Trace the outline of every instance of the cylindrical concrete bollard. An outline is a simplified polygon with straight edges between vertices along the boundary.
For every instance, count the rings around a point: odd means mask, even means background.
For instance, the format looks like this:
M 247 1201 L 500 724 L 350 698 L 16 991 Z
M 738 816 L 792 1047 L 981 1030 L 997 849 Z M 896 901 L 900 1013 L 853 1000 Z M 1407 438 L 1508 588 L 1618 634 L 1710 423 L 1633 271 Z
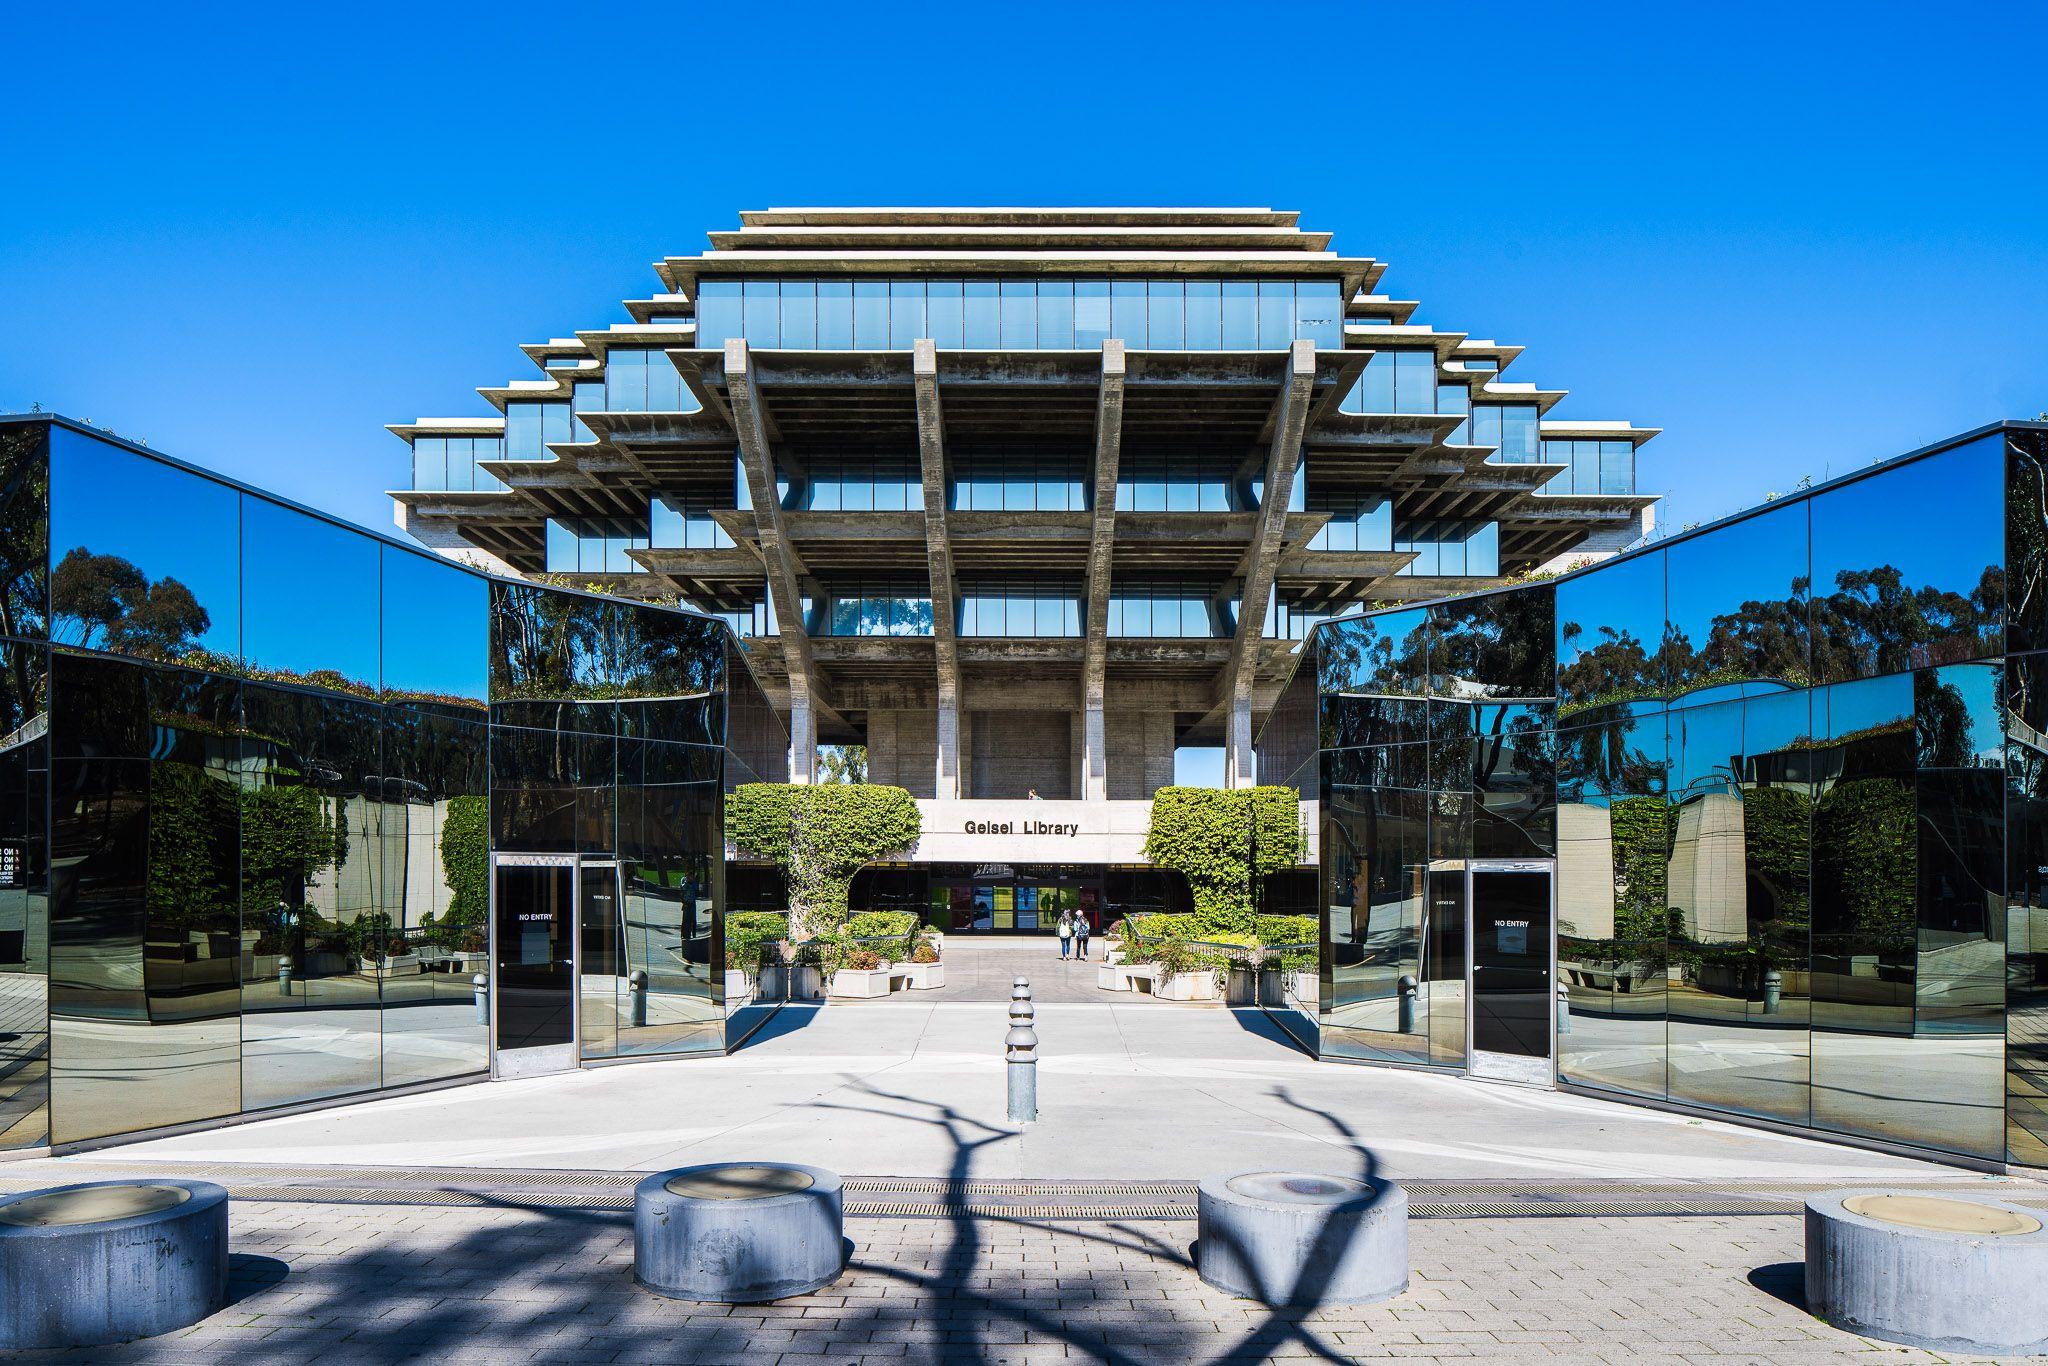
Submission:
M 630 1010 L 630 1022 L 633 1027 L 645 1027 L 647 1014 L 647 975 L 645 971 L 636 969 L 630 972 L 628 981 L 631 999 Z
M 1411 975 L 1403 974 L 1397 980 L 1397 1033 L 1410 1034 L 1415 1033 L 1415 1016 L 1418 987 L 1416 978 Z
M 1781 1010 L 1782 990 L 1782 973 L 1776 968 L 1765 970 L 1762 981 L 1762 993 L 1761 1014 L 1776 1014 Z
M 2028 1356 L 2048 1351 L 2048 1235 L 2042 1212 L 1985 1197 L 1851 1189 L 1808 1198 L 1805 1216 L 1805 1286 L 1808 1310 L 1836 1326 L 1866 1336 L 1932 1350 Z
M 477 973 L 472 978 L 473 994 L 477 1024 L 489 1024 L 489 992 L 487 974 Z
M 1005 1045 L 1008 1087 L 1008 1119 L 1014 1123 L 1031 1123 L 1037 1119 L 1036 1088 L 1036 1056 L 1035 1011 L 1027 978 L 1020 976 L 1014 979 Z
M 835 1173 L 799 1164 L 716 1163 L 656 1173 L 638 1183 L 635 1193 L 634 1238 L 636 1278 L 651 1291 L 675 1298 L 724 1303 L 760 1303 L 814 1291 L 834 1281 L 844 1269 L 843 1182 Z
M 1556 1032 L 1561 1035 L 1571 1033 L 1570 1020 L 1571 1020 L 1569 986 L 1561 980 L 1557 985 L 1555 1002 Z
M 1199 1183 L 1197 1269 L 1203 1281 L 1230 1293 L 1274 1306 L 1306 1307 L 1377 1302 L 1404 1292 L 1409 1280 L 1406 1194 L 1393 1182 L 1294 1172 L 1247 1172 L 1209 1178 Z
M 0 1349 L 70 1348 L 103 1345 L 162 1334 L 189 1326 L 226 1306 L 228 1279 L 228 1197 L 220 1186 L 199 1180 L 100 1181 L 0 1197 Z

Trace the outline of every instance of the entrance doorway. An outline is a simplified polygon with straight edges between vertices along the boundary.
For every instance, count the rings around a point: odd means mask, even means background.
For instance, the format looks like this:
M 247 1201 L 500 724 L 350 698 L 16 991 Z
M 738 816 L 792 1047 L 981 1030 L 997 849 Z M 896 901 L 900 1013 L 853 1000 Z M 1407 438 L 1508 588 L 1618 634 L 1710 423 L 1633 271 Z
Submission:
M 1554 993 L 1553 868 L 1546 862 L 1474 862 L 1468 866 L 1467 989 L 1471 1074 L 1544 1086 L 1553 1080 Z
M 618 1024 L 617 985 L 624 975 L 620 866 L 614 861 L 581 861 L 575 855 L 501 854 L 493 859 L 494 1073 L 500 1077 L 519 1077 L 575 1069 L 587 1055 L 608 1056 L 614 1051 Z

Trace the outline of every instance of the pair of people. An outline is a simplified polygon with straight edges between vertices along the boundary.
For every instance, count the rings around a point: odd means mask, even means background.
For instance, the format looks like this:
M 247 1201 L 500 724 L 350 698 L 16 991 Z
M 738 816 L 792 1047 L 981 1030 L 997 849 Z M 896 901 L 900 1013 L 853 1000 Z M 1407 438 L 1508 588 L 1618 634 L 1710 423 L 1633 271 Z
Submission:
M 1058 923 L 1058 931 L 1062 959 L 1068 959 L 1071 950 L 1073 958 L 1082 961 L 1087 961 L 1090 930 L 1089 918 L 1083 913 L 1063 910 Z

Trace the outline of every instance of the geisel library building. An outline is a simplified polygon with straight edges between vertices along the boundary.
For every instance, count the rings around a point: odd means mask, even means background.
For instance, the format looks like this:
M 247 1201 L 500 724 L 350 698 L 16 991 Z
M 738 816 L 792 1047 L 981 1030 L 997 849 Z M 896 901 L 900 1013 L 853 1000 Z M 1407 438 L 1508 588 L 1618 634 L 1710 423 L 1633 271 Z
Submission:
M 743 781 L 813 778 L 819 744 L 866 744 L 872 776 L 920 797 L 927 833 L 909 862 L 864 873 L 857 904 L 915 906 L 949 931 L 1029 930 L 1066 904 L 1105 918 L 1186 894 L 1141 858 L 1149 795 L 1171 781 L 1176 747 L 1222 747 L 1228 782 L 1288 783 L 1301 797 L 1311 860 L 1263 888 L 1264 907 L 1318 918 L 1320 970 L 1279 974 L 1262 1007 L 1319 1057 L 1563 1087 L 1985 1165 L 2048 1165 L 2048 425 L 2008 423 L 1893 459 L 1712 526 L 1640 545 L 1650 503 L 1633 481 L 1641 428 L 1547 417 L 1560 394 L 1500 378 L 1516 349 L 1422 326 L 1361 261 L 1270 212 L 794 211 L 753 214 L 705 254 L 661 263 L 662 293 L 625 304 L 634 321 L 528 347 L 539 377 L 483 392 L 501 416 L 408 424 L 416 487 L 395 495 L 412 543 L 375 536 L 58 418 L 0 420 L 0 1150 L 63 1147 L 394 1090 L 732 1048 L 777 1004 L 722 969 L 725 913 L 775 900 L 776 878 L 733 857 L 722 796 Z M 1599 557 L 1560 576 L 1502 579 Z
M 748 213 L 705 252 L 658 262 L 660 293 L 623 304 L 632 320 L 525 347 L 534 377 L 480 390 L 497 415 L 394 427 L 412 445 L 415 487 L 395 494 L 400 525 L 425 543 L 499 573 L 544 576 L 711 611 L 732 624 L 792 732 L 791 779 L 811 781 L 818 744 L 865 745 L 870 781 L 901 785 L 922 802 L 926 836 L 908 863 L 863 874 L 856 903 L 919 910 L 946 930 L 1047 931 L 1065 907 L 1106 922 L 1126 910 L 1176 907 L 1186 890 L 1142 859 L 1151 794 L 1174 781 L 1177 749 L 1221 747 L 1225 783 L 1251 781 L 1253 736 L 1311 626 L 1369 603 L 1435 597 L 1639 539 L 1654 499 L 1636 492 L 1635 451 L 1653 429 L 1545 416 L 1565 393 L 1503 377 L 1522 349 L 1416 322 L 1417 303 L 1380 293 L 1381 262 L 1332 253 L 1329 237 L 1270 210 L 782 210 Z

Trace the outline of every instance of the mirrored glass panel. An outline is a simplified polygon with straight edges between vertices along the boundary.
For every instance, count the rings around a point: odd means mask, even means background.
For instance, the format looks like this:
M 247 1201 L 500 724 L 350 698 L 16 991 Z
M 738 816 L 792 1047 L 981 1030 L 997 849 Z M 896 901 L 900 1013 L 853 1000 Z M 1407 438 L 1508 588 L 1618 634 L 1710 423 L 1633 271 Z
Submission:
M 1568 1006 L 1558 1036 L 1558 1076 L 1567 1082 L 1660 1097 L 1666 1093 L 1665 1023 L 1668 964 L 1666 881 L 1672 814 L 1667 790 L 1665 717 L 1617 715 L 1603 724 L 1561 730 L 1557 735 L 1557 831 L 1558 975 Z
M 63 653 L 53 659 L 52 847 L 66 851 L 67 874 L 54 884 L 50 913 L 51 1139 L 63 1143 L 231 1115 L 241 1108 L 239 1002 L 243 956 L 239 904 L 238 684 L 212 675 Z
M 381 1081 L 380 981 L 406 956 L 390 954 L 378 879 L 384 870 L 381 812 L 380 714 L 373 706 L 343 698 L 251 684 L 244 689 L 241 749 L 241 907 L 246 969 L 241 991 L 243 1107 L 260 1108 L 375 1088 Z
M 182 662 L 204 667 L 236 667 L 241 653 L 240 494 L 224 485 L 62 428 L 51 429 L 51 638 L 62 644 L 148 659 Z
M 1987 657 L 2002 649 L 2004 598 L 2004 471 L 1992 445 L 1980 442 L 1907 463 L 1812 498 L 1812 632 L 1815 676 L 1818 682 L 1839 682 L 1915 668 Z

